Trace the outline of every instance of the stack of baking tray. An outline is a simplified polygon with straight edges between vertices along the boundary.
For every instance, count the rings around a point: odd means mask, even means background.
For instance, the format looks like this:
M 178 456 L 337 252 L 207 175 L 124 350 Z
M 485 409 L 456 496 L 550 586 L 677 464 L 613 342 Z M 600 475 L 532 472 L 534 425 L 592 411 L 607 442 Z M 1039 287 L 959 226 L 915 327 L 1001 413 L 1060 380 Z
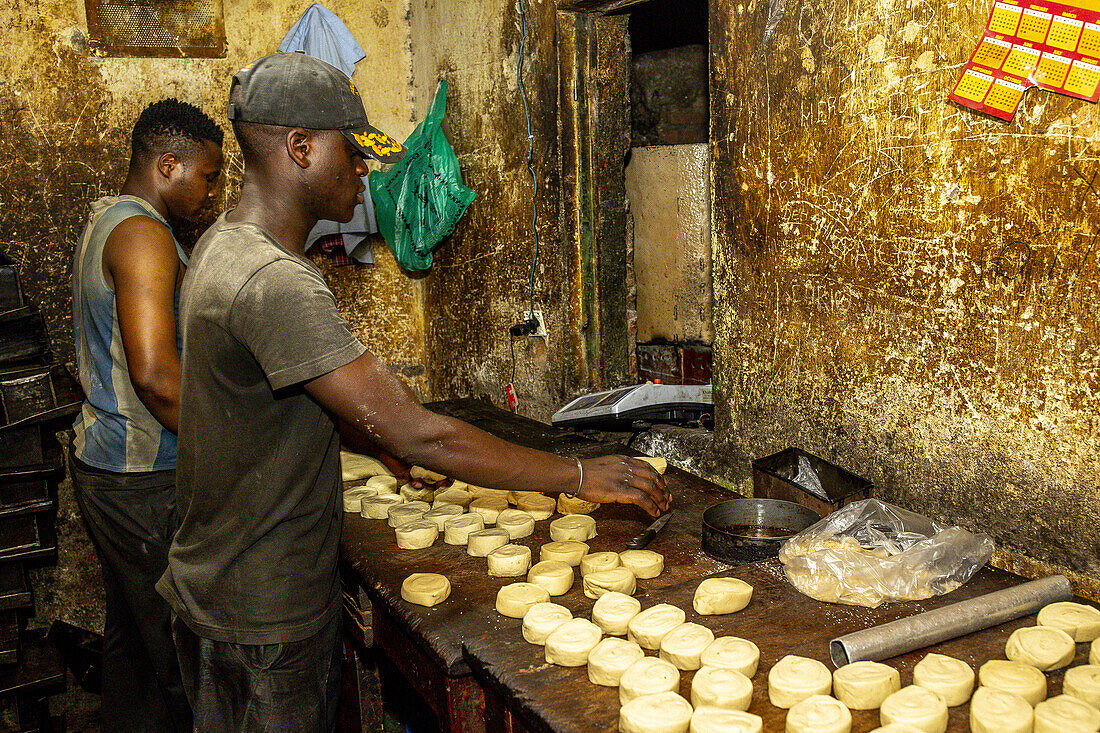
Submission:
M 63 453 L 55 434 L 69 425 L 84 399 L 79 386 L 64 366 L 54 361 L 42 316 L 23 294 L 17 270 L 11 263 L 0 259 L 0 699 L 16 700 L 20 731 L 49 730 L 48 696 L 64 690 L 64 675 L 58 652 L 41 631 L 27 631 L 27 618 L 33 614 L 33 601 L 27 570 L 56 562 L 57 552 L 55 531 L 57 484 L 64 475 Z

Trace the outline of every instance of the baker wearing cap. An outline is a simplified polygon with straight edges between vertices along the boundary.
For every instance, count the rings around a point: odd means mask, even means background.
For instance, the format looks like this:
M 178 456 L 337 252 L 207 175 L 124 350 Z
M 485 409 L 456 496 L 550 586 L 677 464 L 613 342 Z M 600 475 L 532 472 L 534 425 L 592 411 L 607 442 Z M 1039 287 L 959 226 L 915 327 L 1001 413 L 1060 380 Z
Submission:
M 197 242 L 182 290 L 181 324 L 184 337 L 177 481 L 182 518 L 159 589 L 175 610 L 174 634 L 197 731 L 252 730 L 332 730 L 340 683 L 340 591 L 336 567 L 341 518 L 338 419 L 390 455 L 475 484 L 500 489 L 577 493 L 588 501 L 633 503 L 654 516 L 670 502 L 662 477 L 644 463 L 620 455 L 580 461 L 509 444 L 460 421 L 428 412 L 393 374 L 352 335 L 319 271 L 302 255 L 306 235 L 320 218 L 347 222 L 364 191 L 365 157 L 391 163 L 403 157 L 404 147 L 369 124 L 355 85 L 339 70 L 303 54 L 273 54 L 236 73 L 231 84 L 229 115 L 246 163 L 238 207 L 224 214 Z

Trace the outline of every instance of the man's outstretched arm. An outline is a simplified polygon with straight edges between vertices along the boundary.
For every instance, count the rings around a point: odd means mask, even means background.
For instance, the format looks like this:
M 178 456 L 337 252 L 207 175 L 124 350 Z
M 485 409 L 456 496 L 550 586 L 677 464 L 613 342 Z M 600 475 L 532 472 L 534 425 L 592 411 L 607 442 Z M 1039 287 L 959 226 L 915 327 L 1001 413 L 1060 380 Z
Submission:
M 408 388 L 369 351 L 346 365 L 306 383 L 305 388 L 323 406 L 386 451 L 404 460 L 477 485 L 500 489 L 538 491 L 553 494 L 574 492 L 588 501 L 633 503 L 654 516 L 668 508 L 670 497 L 662 476 L 645 463 L 619 455 L 583 460 L 583 484 L 578 492 L 580 474 L 575 460 L 509 443 L 459 420 L 435 414 L 422 406 Z

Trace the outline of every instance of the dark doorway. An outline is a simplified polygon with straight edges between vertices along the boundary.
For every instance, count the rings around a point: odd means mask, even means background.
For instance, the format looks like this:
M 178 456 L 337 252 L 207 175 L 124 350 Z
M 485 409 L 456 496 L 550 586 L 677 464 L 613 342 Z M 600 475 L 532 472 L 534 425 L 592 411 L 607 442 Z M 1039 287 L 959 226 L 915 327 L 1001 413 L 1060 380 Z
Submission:
M 708 140 L 708 0 L 652 0 L 630 8 L 628 28 L 632 53 L 631 78 L 632 147 L 702 143 Z

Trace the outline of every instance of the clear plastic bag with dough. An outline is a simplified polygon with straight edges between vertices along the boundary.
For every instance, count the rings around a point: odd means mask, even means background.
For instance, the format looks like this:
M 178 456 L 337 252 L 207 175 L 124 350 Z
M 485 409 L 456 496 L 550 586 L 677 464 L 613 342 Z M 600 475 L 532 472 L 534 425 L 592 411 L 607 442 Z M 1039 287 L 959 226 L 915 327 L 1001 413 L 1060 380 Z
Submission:
M 787 577 L 798 591 L 819 601 L 874 607 L 888 601 L 920 600 L 947 593 L 959 587 L 987 562 L 994 549 L 994 543 L 988 535 L 971 533 L 959 527 L 942 525 L 923 516 L 875 499 L 868 499 L 850 504 L 831 514 L 786 542 L 778 553 Z

